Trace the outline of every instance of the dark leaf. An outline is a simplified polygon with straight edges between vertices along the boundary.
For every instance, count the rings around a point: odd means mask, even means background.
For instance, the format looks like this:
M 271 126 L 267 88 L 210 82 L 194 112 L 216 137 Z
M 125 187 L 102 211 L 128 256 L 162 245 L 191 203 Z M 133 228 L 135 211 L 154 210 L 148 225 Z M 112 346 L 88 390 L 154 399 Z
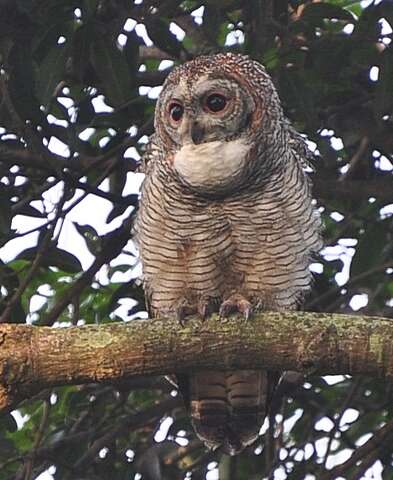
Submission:
M 106 223 L 110 223 L 113 219 L 123 214 L 128 207 L 129 206 L 125 205 L 121 204 L 122 205 L 115 205 L 109 213 L 106 220 Z
M 117 167 L 113 173 L 109 177 L 109 191 L 117 195 L 121 196 L 122 193 L 127 180 L 127 170 L 125 167 L 125 162 L 119 160 Z
M 301 19 L 306 22 L 314 24 L 314 23 L 318 24 L 324 19 L 333 19 L 344 20 L 349 22 L 353 22 L 354 18 L 352 14 L 347 10 L 336 5 L 330 3 L 324 2 L 319 3 L 313 3 L 306 5 L 303 13 Z
M 17 273 L 12 268 L 5 264 L 0 260 L 0 281 L 1 285 L 5 287 L 8 291 L 8 293 L 11 293 L 16 290 L 19 285 L 19 279 Z
M 81 101 L 78 106 L 77 110 L 77 114 L 76 123 L 80 125 L 85 125 L 94 126 L 92 121 L 95 117 L 95 110 L 90 97 L 87 97 Z M 103 114 L 98 114 L 101 115 Z
M 103 90 L 108 102 L 115 107 L 119 107 L 125 103 L 130 98 L 131 84 L 131 80 L 129 68 L 124 54 L 112 40 L 110 36 L 97 27 L 94 32 L 94 41 L 92 51 L 92 61 L 95 70 L 101 82 Z
M 74 226 L 78 232 L 84 239 L 89 250 L 93 255 L 97 254 L 101 247 L 101 238 L 97 231 L 93 227 L 89 225 L 81 225 L 76 222 L 72 222 Z
M 55 124 L 50 124 L 47 130 L 50 134 L 50 136 L 56 137 L 61 140 L 64 144 L 68 145 L 70 142 L 70 132 L 71 132 L 70 128 Z
M 179 43 L 174 34 L 169 31 L 169 25 L 160 18 L 153 17 L 149 19 L 146 23 L 147 32 L 152 40 L 158 47 L 171 55 L 175 57 L 179 57 L 181 50 L 181 43 Z
M 206 34 L 210 41 L 216 43 L 217 36 L 220 32 L 220 28 L 222 21 L 222 15 L 219 8 L 219 5 L 207 4 L 205 8 L 203 16 L 203 28 Z
M 25 205 L 19 210 L 18 214 L 36 218 L 46 218 L 46 214 L 44 213 L 43 213 L 34 207 L 30 205 Z
M 10 95 L 14 106 L 16 110 L 23 119 L 35 121 L 33 123 L 44 125 L 46 121 L 44 116 L 40 109 L 40 106 L 35 95 L 35 76 L 33 72 L 33 64 L 31 48 L 28 37 L 14 44 L 9 56 L 9 61 L 11 68 L 11 72 L 9 86 Z
M 83 0 L 83 11 L 87 18 L 94 17 L 95 13 L 96 13 L 99 2 L 98 0 Z
M 0 183 L 0 201 L 1 205 L 0 214 L 0 235 L 1 239 L 7 240 L 10 234 L 11 228 L 12 215 L 10 197 L 10 192 L 8 188 L 2 183 Z M 1 240 L 0 244 L 4 244 Z
M 376 41 L 380 34 L 381 30 L 381 25 L 378 23 L 382 15 L 381 14 L 379 6 L 371 4 L 368 8 L 364 9 L 358 21 L 355 26 L 354 34 L 359 37 L 367 41 L 367 42 Z
M 48 54 L 43 60 L 39 66 L 38 80 L 36 90 L 37 95 L 43 105 L 47 108 L 49 103 L 54 96 L 56 96 L 56 88 L 61 80 L 64 79 L 65 65 L 69 50 L 67 42 L 64 44 L 58 45 L 50 50 Z
M 77 273 L 82 270 L 82 266 L 79 260 L 72 254 L 62 249 L 55 247 L 50 247 L 45 253 L 41 259 L 40 265 L 44 267 L 49 267 L 51 266 L 56 267 L 63 271 L 71 273 Z M 29 248 L 20 253 L 15 259 L 33 260 L 35 259 L 38 251 L 37 247 L 32 247 L 34 248 Z
M 140 38 L 134 30 L 127 33 L 127 41 L 125 46 L 123 50 L 130 72 L 131 76 L 131 87 L 133 88 L 137 83 L 137 76 L 136 76 L 138 68 L 139 56 L 139 49 L 142 42 Z
M 117 308 L 118 304 L 118 300 L 122 298 L 130 298 L 136 301 L 136 305 L 129 310 L 128 314 L 131 315 L 137 312 L 146 310 L 145 299 L 144 295 L 143 290 L 140 284 L 133 279 L 129 282 L 123 284 L 113 293 L 108 306 L 108 312 L 110 312 Z
M 14 418 L 11 414 L 4 414 L 0 416 L 0 432 L 4 432 L 5 430 L 9 432 L 15 432 L 17 429 L 17 424 Z
M 392 88 L 393 84 L 393 48 L 389 48 L 385 49 L 381 56 L 379 78 L 376 87 L 375 100 L 374 105 L 376 117 L 380 122 L 382 116 L 392 111 L 393 109 L 393 92 Z
M 379 263 L 385 248 L 387 245 L 387 232 L 385 227 L 386 223 L 382 222 L 371 224 L 363 235 L 362 235 L 356 248 L 356 252 L 352 260 L 350 272 L 351 277 L 358 275 L 376 267 Z
M 72 44 L 72 67 L 73 75 L 78 81 L 82 82 L 85 78 L 85 74 L 89 66 L 92 45 L 94 41 L 94 30 L 90 22 L 79 27 L 74 34 Z

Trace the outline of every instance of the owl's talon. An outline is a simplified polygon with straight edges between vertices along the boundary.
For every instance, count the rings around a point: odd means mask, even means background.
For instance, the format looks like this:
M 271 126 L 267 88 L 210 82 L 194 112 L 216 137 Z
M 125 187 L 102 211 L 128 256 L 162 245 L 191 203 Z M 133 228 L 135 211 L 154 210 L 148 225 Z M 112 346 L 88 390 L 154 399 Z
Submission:
M 201 302 L 198 306 L 198 313 L 202 320 L 206 320 L 208 318 L 209 314 L 209 306 L 207 302 Z
M 237 312 L 241 313 L 246 321 L 248 321 L 252 314 L 252 304 L 245 298 L 241 295 L 237 294 L 233 294 L 229 298 L 222 303 L 219 312 L 220 319 L 227 318 L 229 314 Z
M 218 308 L 218 303 L 217 299 L 210 297 L 206 298 L 201 298 L 198 303 L 198 313 L 202 319 L 203 320 L 205 320 L 213 314 Z
M 186 323 L 187 308 L 184 306 L 180 306 L 176 309 L 175 313 L 175 316 L 176 320 L 180 325 L 181 327 L 185 327 Z
M 247 321 L 251 318 L 252 314 L 252 307 L 250 303 L 248 302 L 247 301 L 248 305 L 242 310 L 238 310 L 243 314 L 245 320 Z

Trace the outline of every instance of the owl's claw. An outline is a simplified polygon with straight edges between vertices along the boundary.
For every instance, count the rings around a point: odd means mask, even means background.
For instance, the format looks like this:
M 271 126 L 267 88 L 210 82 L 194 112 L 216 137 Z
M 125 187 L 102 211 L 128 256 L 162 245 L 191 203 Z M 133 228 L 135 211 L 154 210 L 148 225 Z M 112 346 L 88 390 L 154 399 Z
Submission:
M 187 309 L 187 307 L 183 305 L 181 305 L 177 307 L 175 311 L 175 316 L 176 320 L 180 325 L 181 327 L 185 327 L 186 323 Z
M 206 296 L 199 299 L 198 304 L 190 304 L 187 300 L 183 299 L 179 300 L 171 311 L 173 316 L 174 315 L 178 323 L 183 327 L 186 325 L 187 319 L 188 316 L 198 314 L 202 320 L 205 320 L 214 313 L 218 311 L 219 299 L 215 297 Z
M 252 314 L 252 304 L 245 298 L 239 294 L 233 294 L 229 298 L 222 303 L 219 312 L 220 319 L 227 318 L 229 314 L 237 312 L 241 313 L 246 321 L 249 320 Z
M 198 313 L 202 319 L 203 320 L 205 320 L 215 312 L 217 311 L 218 307 L 218 302 L 216 298 L 210 297 L 206 297 L 199 299 L 197 310 L 198 308 Z

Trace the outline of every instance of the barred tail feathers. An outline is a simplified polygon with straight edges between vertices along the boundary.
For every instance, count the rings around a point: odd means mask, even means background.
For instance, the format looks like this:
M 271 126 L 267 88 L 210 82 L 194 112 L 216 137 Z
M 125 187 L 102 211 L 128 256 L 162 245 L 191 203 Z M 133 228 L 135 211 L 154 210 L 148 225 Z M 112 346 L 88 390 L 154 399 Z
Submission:
M 238 454 L 246 447 L 255 441 L 267 412 L 272 392 L 276 383 L 269 372 L 252 370 L 240 370 L 231 372 L 215 371 L 201 372 L 194 374 L 190 377 L 186 398 L 189 397 L 192 421 L 197 434 L 209 448 L 215 449 L 221 447 L 225 453 L 232 455 Z

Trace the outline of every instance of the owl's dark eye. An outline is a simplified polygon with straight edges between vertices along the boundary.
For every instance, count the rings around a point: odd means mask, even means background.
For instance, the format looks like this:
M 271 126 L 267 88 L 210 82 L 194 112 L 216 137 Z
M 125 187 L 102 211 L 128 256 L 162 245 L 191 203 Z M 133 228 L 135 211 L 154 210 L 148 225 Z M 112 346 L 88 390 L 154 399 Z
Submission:
M 180 103 L 176 102 L 172 102 L 169 106 L 169 112 L 171 119 L 175 122 L 179 122 L 183 116 L 184 110 L 183 106 Z
M 219 112 L 225 109 L 225 108 L 227 104 L 227 100 L 223 95 L 216 93 L 209 95 L 206 99 L 205 104 L 207 109 L 212 112 L 215 113 Z

